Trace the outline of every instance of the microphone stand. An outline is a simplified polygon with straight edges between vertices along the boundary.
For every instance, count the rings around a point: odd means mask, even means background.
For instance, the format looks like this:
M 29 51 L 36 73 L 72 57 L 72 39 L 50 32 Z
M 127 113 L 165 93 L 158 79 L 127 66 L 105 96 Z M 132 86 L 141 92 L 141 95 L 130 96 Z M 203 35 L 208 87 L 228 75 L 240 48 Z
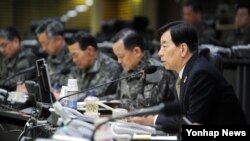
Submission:
M 5 79 L 1 85 L 4 86 L 6 82 L 7 82 L 15 77 L 26 73 L 31 72 L 35 70 L 35 67 L 33 66 L 29 68 L 28 68 L 17 73 L 11 76 L 9 76 L 9 77 Z

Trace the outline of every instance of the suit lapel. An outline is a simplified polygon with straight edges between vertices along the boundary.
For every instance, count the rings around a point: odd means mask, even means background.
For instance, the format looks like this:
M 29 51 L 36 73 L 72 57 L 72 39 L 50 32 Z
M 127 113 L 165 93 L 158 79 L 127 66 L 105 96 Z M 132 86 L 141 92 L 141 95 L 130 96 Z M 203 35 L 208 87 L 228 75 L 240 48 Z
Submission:
M 186 65 L 184 70 L 183 73 L 181 82 L 180 93 L 180 101 L 182 102 L 185 95 L 184 95 L 186 91 L 186 87 L 189 79 L 189 72 L 193 66 L 193 65 L 195 61 L 198 57 L 198 53 L 194 53 L 192 57 L 190 59 Z

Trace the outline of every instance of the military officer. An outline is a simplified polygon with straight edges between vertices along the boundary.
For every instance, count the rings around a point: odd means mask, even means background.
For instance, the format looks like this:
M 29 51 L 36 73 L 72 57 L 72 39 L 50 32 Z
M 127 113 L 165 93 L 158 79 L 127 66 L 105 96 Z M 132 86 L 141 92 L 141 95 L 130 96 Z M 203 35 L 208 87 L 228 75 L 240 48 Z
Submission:
M 203 18 L 203 11 L 202 7 L 199 2 L 193 1 L 194 0 L 189 0 L 185 2 L 182 11 L 183 9 L 183 17 L 184 21 L 185 21 L 193 25 L 197 30 L 199 38 L 199 44 L 219 44 L 218 40 L 217 42 L 217 37 L 215 28 L 212 26 L 206 23 Z
M 47 59 L 48 69 L 50 76 L 51 85 L 52 85 L 54 89 L 60 88 L 62 85 L 66 85 L 67 83 L 67 76 L 66 74 L 62 74 L 63 70 L 70 68 L 73 66 L 72 58 L 71 57 L 68 50 L 67 45 L 63 37 L 64 27 L 62 23 L 56 20 L 52 19 L 47 19 L 40 23 L 36 30 L 36 35 L 37 33 L 38 40 L 42 47 L 48 55 Z
M 77 66 L 72 73 L 73 77 L 77 79 L 78 81 L 78 86 L 80 90 L 82 90 L 101 84 L 112 81 L 112 80 L 117 79 L 121 71 L 121 68 L 115 60 L 108 56 L 98 50 L 96 39 L 88 33 L 80 31 L 79 32 L 75 34 L 73 38 L 69 44 L 69 50 L 72 56 L 73 60 L 73 61 Z M 112 83 L 95 89 L 93 89 L 94 95 L 100 97 L 115 93 L 116 89 L 116 83 Z M 80 100 L 84 100 L 82 99 L 86 96 L 85 95 L 81 95 L 79 99 Z
M 236 9 L 235 20 L 235 29 L 229 31 L 225 31 L 222 36 L 221 39 L 222 43 L 226 46 L 228 46 L 230 47 L 234 45 L 248 45 L 250 42 L 250 37 L 249 39 L 250 33 L 250 9 L 248 5 L 238 5 Z
M 142 37 L 134 31 L 129 29 L 124 29 L 115 35 L 112 40 L 113 44 L 112 48 L 114 52 L 118 59 L 118 63 L 123 67 L 123 71 L 121 76 L 126 76 L 130 75 L 135 72 L 141 71 L 144 68 L 148 66 L 158 66 L 159 69 L 154 73 L 146 76 L 146 80 L 142 77 L 127 79 L 125 79 L 119 82 L 115 98 L 121 100 L 122 107 L 132 110 L 139 108 L 143 108 L 158 104 L 165 98 L 169 98 L 173 95 L 172 92 L 173 83 L 175 76 L 169 71 L 164 71 L 159 61 L 152 58 L 147 51 L 144 45 Z
M 24 70 L 32 66 L 33 64 L 26 58 L 25 53 L 21 51 L 20 42 L 21 39 L 19 34 L 17 30 L 13 27 L 8 27 L 0 29 L 0 56 L 1 60 L 0 67 L 0 83 L 1 87 L 6 89 L 10 91 L 15 90 L 16 90 L 16 88 L 22 87 L 24 80 L 29 79 L 34 76 L 33 73 L 28 73 L 14 77 L 13 78 L 6 81 L 7 79 L 20 71 Z

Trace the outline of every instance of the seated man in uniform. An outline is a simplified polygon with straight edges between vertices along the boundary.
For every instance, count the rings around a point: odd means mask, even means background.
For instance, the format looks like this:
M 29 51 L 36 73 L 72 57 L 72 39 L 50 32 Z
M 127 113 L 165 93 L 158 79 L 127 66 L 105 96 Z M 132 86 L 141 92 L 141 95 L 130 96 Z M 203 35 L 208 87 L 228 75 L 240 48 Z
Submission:
M 48 55 L 47 59 L 48 69 L 49 75 L 50 73 L 51 84 L 53 87 L 54 93 L 56 93 L 55 90 L 60 88 L 63 85 L 67 84 L 67 78 L 66 74 L 63 74 L 63 73 L 65 69 L 69 69 L 74 65 L 71 57 L 68 50 L 67 45 L 63 37 L 64 27 L 62 23 L 56 20 L 51 19 L 47 19 L 40 23 L 36 30 L 36 33 L 38 40 L 42 47 Z
M 143 108 L 157 104 L 159 104 L 164 99 L 168 99 L 171 97 L 172 93 L 173 82 L 175 77 L 172 73 L 163 69 L 159 61 L 150 57 L 149 53 L 145 47 L 142 37 L 134 31 L 129 29 L 124 29 L 119 32 L 114 36 L 112 40 L 113 44 L 112 48 L 114 53 L 118 59 L 118 63 L 123 67 L 123 71 L 120 76 L 121 77 L 130 75 L 136 72 L 140 71 L 148 66 L 156 66 L 158 67 L 157 71 L 152 74 L 146 75 L 146 80 L 143 79 L 143 77 L 138 77 L 126 79 L 119 81 L 117 90 L 116 95 L 113 99 L 117 99 L 121 100 L 122 107 L 132 110 L 140 108 Z
M 236 9 L 235 20 L 235 29 L 227 31 L 225 31 L 222 35 L 221 40 L 223 44 L 224 45 L 230 47 L 234 45 L 246 45 L 250 44 L 250 37 L 249 39 L 250 33 L 250 6 L 248 5 L 238 5 Z
M 219 44 L 218 40 L 217 42 L 216 32 L 215 28 L 212 26 L 206 23 L 204 19 L 203 18 L 203 11 L 202 7 L 199 2 L 193 0 L 189 0 L 185 2 L 182 11 L 183 9 L 183 17 L 184 21 L 188 22 L 188 23 L 193 25 L 197 30 L 199 38 L 199 44 Z
M 98 49 L 97 43 L 95 38 L 88 33 L 80 31 L 74 35 L 72 40 L 70 41 L 69 50 L 72 56 L 73 60 L 73 61 L 76 65 L 77 66 L 72 73 L 73 77 L 77 79 L 78 83 L 79 91 L 96 86 L 100 84 L 106 83 L 118 78 L 119 75 L 121 71 L 121 68 L 115 60 L 101 52 Z M 100 97 L 115 93 L 116 89 L 116 83 L 112 83 L 112 84 L 105 85 L 101 87 L 93 89 L 94 95 L 98 97 Z M 81 95 L 78 100 L 82 100 L 84 99 L 86 95 Z
M 32 62 L 27 59 L 24 52 L 22 52 L 20 45 L 20 41 L 21 39 L 19 34 L 15 28 L 11 27 L 5 27 L 7 28 L 0 29 L 0 55 L 2 59 L 1 58 L 0 67 L 0 82 L 1 88 L 4 88 L 8 90 L 8 91 L 12 91 L 18 89 L 18 91 L 26 92 L 27 91 L 22 89 L 24 86 L 23 82 L 28 79 L 30 79 L 34 77 L 33 73 L 27 73 L 14 77 L 11 79 L 7 80 L 7 78 L 12 76 L 17 73 L 23 70 L 27 69 L 32 66 Z

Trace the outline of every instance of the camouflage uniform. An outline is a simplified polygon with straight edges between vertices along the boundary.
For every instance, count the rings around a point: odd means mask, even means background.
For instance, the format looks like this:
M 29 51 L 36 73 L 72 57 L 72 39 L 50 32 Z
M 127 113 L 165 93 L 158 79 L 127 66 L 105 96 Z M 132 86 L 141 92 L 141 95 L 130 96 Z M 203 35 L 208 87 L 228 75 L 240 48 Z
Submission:
M 195 26 L 195 27 L 197 30 L 198 35 L 199 39 L 199 44 L 216 44 L 218 43 L 216 39 L 216 33 L 215 29 L 203 22 L 201 22 L 201 23 Z
M 132 71 L 134 72 L 127 72 L 123 71 L 121 75 L 121 77 L 130 75 L 135 72 L 137 72 L 143 69 L 144 67 L 153 65 L 154 66 L 158 66 L 158 70 L 155 73 L 146 75 L 146 80 L 147 81 L 143 82 L 143 78 L 124 79 L 118 83 L 117 92 L 117 96 L 121 101 L 122 107 L 131 110 L 148 107 L 151 106 L 158 104 L 166 99 L 168 99 L 169 96 L 173 96 L 173 85 L 175 80 L 175 76 L 174 75 L 171 71 L 167 71 L 161 66 L 160 62 L 152 58 L 149 58 L 149 55 L 145 55 L 145 56 L 141 61 L 139 65 Z
M 115 60 L 100 52 L 98 52 L 98 54 L 97 59 L 92 67 L 86 70 L 75 68 L 75 70 L 73 74 L 72 74 L 74 79 L 75 77 L 78 81 L 78 86 L 80 91 L 81 91 L 88 88 L 112 81 L 112 80 L 117 79 L 121 71 L 121 68 Z M 116 83 L 112 83 L 112 84 L 102 86 L 102 87 L 97 88 L 93 89 L 95 96 L 99 97 L 104 96 L 110 94 L 114 94 L 116 90 Z M 85 94 L 79 96 L 79 101 L 83 100 Z
M 4 88 L 10 91 L 11 91 L 15 90 L 17 82 L 22 81 L 22 82 L 28 79 L 31 79 L 32 76 L 33 78 L 35 74 L 35 70 L 33 73 L 30 73 L 22 74 L 13 78 L 8 81 L 3 85 L 4 81 L 9 77 L 15 74 L 20 71 L 24 70 L 32 66 L 32 65 L 34 66 L 35 65 L 28 61 L 28 60 L 26 57 L 24 52 L 19 51 L 18 53 L 11 58 L 3 58 L 1 63 L 0 66 L 0 83 L 2 86 Z
M 67 47 L 65 45 L 62 50 L 60 52 L 56 57 L 48 56 L 47 61 L 48 69 L 48 73 L 49 71 L 51 84 L 55 89 L 55 87 L 58 88 L 62 86 L 63 85 L 67 85 L 67 75 L 61 74 L 59 73 L 63 70 L 69 68 L 67 69 L 71 69 L 74 65 L 72 61 L 72 57 L 70 55 Z
M 222 34 L 221 41 L 225 46 L 229 46 L 230 47 L 234 45 L 246 45 L 250 44 L 250 37 L 249 39 L 250 33 L 250 27 L 247 28 L 241 31 L 240 30 L 236 30 L 226 31 Z

